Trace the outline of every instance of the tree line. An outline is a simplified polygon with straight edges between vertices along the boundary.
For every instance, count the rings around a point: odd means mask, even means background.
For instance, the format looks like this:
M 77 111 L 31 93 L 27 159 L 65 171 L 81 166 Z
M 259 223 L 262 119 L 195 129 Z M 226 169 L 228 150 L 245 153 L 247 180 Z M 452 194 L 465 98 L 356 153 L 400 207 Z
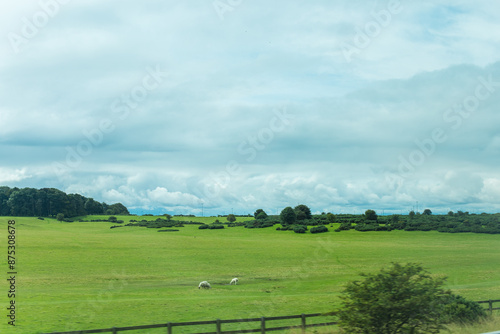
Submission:
M 254 214 L 255 219 L 244 223 L 247 228 L 260 228 L 271 227 L 277 224 L 282 224 L 276 229 L 281 231 L 292 230 L 297 233 L 304 233 L 309 230 L 307 226 L 314 226 L 309 232 L 314 233 L 329 232 L 327 225 L 331 227 L 336 223 L 334 231 L 339 232 L 347 230 L 366 231 L 390 231 L 394 230 L 417 231 L 437 231 L 447 233 L 477 233 L 500 234 L 500 213 L 494 214 L 470 214 L 466 212 L 459 211 L 455 213 L 451 211 L 444 215 L 434 215 L 430 209 L 426 209 L 421 213 L 412 211 L 407 215 L 401 215 L 379 216 L 374 210 L 368 209 L 362 215 L 324 213 L 312 215 L 309 207 L 303 204 L 293 207 L 287 207 L 282 210 L 279 216 L 268 215 L 263 209 L 256 210 Z
M 13 188 L 2 186 L 0 189 L 0 216 L 22 216 L 45 217 L 55 217 L 60 214 L 67 218 L 79 216 L 104 214 L 109 215 L 128 215 L 129 211 L 123 204 L 117 203 L 110 205 L 95 200 L 78 194 L 67 194 L 60 190 L 53 188 L 44 188 L 40 189 L 28 188 Z

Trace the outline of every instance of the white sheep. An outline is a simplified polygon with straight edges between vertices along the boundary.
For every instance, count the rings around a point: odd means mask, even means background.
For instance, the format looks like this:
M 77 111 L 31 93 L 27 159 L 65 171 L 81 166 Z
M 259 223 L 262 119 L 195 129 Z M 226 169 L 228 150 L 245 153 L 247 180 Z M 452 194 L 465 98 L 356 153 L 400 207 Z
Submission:
M 234 278 L 230 281 L 230 285 L 234 284 L 235 286 L 238 282 L 238 278 Z
M 199 288 L 209 289 L 211 288 L 210 284 L 206 281 L 202 281 L 202 283 L 201 281 L 198 288 L 201 289 Z

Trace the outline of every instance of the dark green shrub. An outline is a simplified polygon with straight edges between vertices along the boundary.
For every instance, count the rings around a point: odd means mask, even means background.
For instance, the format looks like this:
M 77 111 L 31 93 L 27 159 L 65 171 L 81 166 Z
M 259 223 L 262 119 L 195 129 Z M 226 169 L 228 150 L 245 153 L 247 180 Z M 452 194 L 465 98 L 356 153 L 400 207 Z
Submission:
M 307 229 L 307 227 L 302 225 L 297 225 L 293 226 L 293 231 L 296 233 L 306 233 Z
M 482 306 L 476 302 L 467 300 L 463 297 L 459 295 L 450 295 L 445 302 L 444 308 L 442 314 L 441 313 L 442 318 L 445 323 L 463 323 L 461 324 L 472 323 L 478 321 L 487 316 L 486 312 Z
M 209 225 L 205 224 L 201 225 L 197 228 L 200 229 L 208 229 L 209 227 Z
M 224 225 L 218 223 L 215 223 L 208 225 L 208 228 L 211 229 L 223 229 L 225 228 Z
M 116 222 L 117 220 L 118 219 L 114 216 L 110 216 L 108 219 L 108 221 L 112 222 Z
M 270 220 L 252 220 L 254 221 L 250 221 L 246 222 L 245 227 L 248 228 L 263 228 L 275 226 L 273 225 L 280 222 Z
M 327 232 L 329 231 L 327 227 L 323 225 L 319 226 L 318 226 L 311 228 L 310 232 L 313 233 L 322 233 Z

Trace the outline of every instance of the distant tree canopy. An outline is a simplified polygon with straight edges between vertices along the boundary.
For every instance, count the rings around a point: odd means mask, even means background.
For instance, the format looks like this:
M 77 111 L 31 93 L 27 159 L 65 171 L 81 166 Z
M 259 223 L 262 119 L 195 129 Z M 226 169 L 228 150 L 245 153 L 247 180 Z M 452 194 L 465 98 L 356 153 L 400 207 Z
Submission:
M 110 205 L 98 202 L 91 198 L 87 198 L 78 194 L 67 194 L 57 189 L 53 188 L 33 189 L 35 188 L 10 188 L 4 186 L 0 188 L 0 216 L 37 216 L 54 217 L 60 213 L 66 218 L 87 215 L 98 214 L 121 215 L 129 215 L 128 209 L 120 203 Z
M 287 207 L 283 209 L 280 214 L 280 218 L 283 224 L 286 225 L 293 224 L 296 220 L 296 214 L 294 210 L 290 207 Z
M 312 217 L 311 211 L 309 207 L 303 204 L 299 204 L 301 205 L 297 205 L 294 209 L 294 211 L 296 215 L 296 219 L 299 220 L 311 219 Z
M 261 220 L 262 219 L 266 219 L 268 216 L 266 212 L 262 209 L 257 209 L 254 214 L 255 219 Z
M 374 210 L 373 210 L 370 209 L 365 211 L 365 216 L 367 220 L 377 220 L 378 216 Z

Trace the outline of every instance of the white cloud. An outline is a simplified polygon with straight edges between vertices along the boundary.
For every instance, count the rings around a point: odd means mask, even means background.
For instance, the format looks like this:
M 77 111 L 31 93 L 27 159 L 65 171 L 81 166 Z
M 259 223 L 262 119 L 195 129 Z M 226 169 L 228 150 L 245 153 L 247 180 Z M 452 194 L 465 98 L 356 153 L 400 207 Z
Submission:
M 29 173 L 28 175 L 26 168 L 19 169 L 1 168 L 0 169 L 0 183 L 10 183 L 23 181 L 32 177 Z

